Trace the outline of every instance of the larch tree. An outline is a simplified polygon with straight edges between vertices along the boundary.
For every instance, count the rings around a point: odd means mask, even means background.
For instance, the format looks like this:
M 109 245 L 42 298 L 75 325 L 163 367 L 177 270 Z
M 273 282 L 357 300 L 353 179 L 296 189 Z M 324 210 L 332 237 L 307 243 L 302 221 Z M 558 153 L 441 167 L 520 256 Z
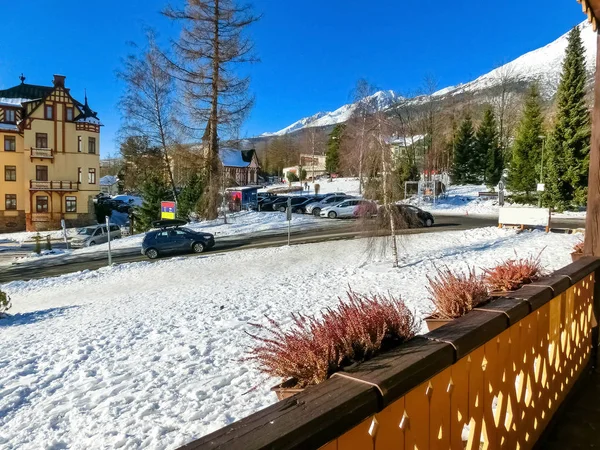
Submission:
M 478 171 L 482 176 L 486 185 L 491 188 L 495 187 L 498 183 L 502 175 L 503 165 L 503 160 L 499 144 L 499 138 L 496 120 L 493 110 L 491 106 L 487 106 L 484 112 L 483 118 L 477 130 L 475 138 L 475 154 L 478 159 Z
M 125 84 L 124 92 L 119 103 L 123 117 L 122 135 L 146 140 L 150 147 L 159 148 L 164 165 L 164 171 L 167 175 L 173 198 L 177 201 L 177 191 L 174 180 L 169 151 L 174 142 L 175 137 L 174 122 L 174 84 L 173 79 L 167 71 L 164 64 L 163 54 L 157 46 L 154 33 L 147 32 L 147 47 L 140 49 L 139 54 L 131 54 L 125 60 L 122 69 L 118 72 L 118 76 Z
M 507 188 L 514 192 L 523 193 L 528 196 L 535 191 L 540 167 L 544 130 L 543 126 L 544 118 L 542 113 L 540 95 L 538 86 L 534 82 L 529 89 L 525 102 L 523 113 L 518 125 L 514 143 L 512 147 L 512 157 L 510 161 Z
M 467 115 L 461 123 L 454 140 L 454 158 L 452 172 L 453 182 L 457 184 L 464 183 L 472 183 L 477 182 L 477 175 L 474 170 L 473 165 L 473 156 L 475 152 L 475 134 L 472 121 L 471 116 Z
M 569 34 L 568 43 L 563 64 L 561 77 L 556 96 L 557 112 L 553 129 L 548 140 L 547 149 L 548 157 L 546 161 L 548 190 L 546 198 L 550 206 L 561 210 L 573 205 L 586 205 L 588 180 L 590 140 L 591 133 L 590 124 L 590 117 L 585 100 L 587 77 L 586 69 L 585 52 L 579 27 L 575 27 Z
M 236 74 L 236 69 L 256 61 L 252 42 L 244 35 L 249 26 L 258 20 L 250 5 L 239 5 L 233 0 L 186 0 L 184 8 L 178 9 L 170 5 L 162 12 L 165 16 L 181 24 L 182 30 L 179 39 L 173 43 L 175 59 L 167 58 L 169 68 L 180 85 L 189 123 L 182 124 L 187 131 L 195 135 L 202 134 L 205 151 L 207 186 L 203 194 L 202 207 L 204 217 L 215 219 L 218 215 L 219 198 L 223 177 L 219 156 L 219 140 L 222 135 L 235 134 L 253 105 L 253 98 L 248 95 L 250 78 Z

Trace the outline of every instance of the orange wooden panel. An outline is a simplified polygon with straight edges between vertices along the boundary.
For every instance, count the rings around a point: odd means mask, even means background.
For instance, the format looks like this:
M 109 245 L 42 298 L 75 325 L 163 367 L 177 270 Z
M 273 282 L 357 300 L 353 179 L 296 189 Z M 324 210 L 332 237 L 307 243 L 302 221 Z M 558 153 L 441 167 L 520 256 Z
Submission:
M 500 335 L 497 338 L 490 341 L 484 347 L 485 363 L 483 369 L 483 431 L 486 443 L 486 449 L 491 450 L 498 448 L 497 441 L 497 428 L 494 413 L 494 408 L 498 408 L 499 399 L 498 394 L 500 388 L 502 375 L 502 367 L 499 361 Z
M 329 443 L 324 446 L 320 447 L 320 450 L 338 450 L 337 439 Z
M 484 380 L 483 370 L 484 358 L 484 347 L 480 347 L 469 354 L 470 361 L 469 366 L 468 422 L 469 432 L 467 445 L 466 449 L 475 450 L 479 449 L 482 442 L 485 442 L 482 437 L 483 413 L 483 402 Z
M 450 389 L 451 371 L 450 368 L 433 377 L 430 381 L 431 385 L 429 394 L 430 410 L 430 427 L 429 448 L 432 450 L 448 450 L 450 447 L 450 418 L 451 414 Z
M 496 448 L 507 448 L 508 432 L 506 427 L 507 417 L 510 413 L 510 409 L 508 406 L 510 401 L 509 394 L 510 390 L 514 388 L 514 368 L 511 357 L 511 347 L 512 345 L 511 336 L 510 328 L 498 336 L 497 358 L 496 371 L 498 375 L 497 404 L 494 418 L 496 429 Z
M 401 398 L 381 411 L 376 417 L 379 423 L 379 427 L 375 441 L 375 446 L 376 450 L 404 450 L 404 432 L 400 427 L 405 409 L 404 398 Z
M 369 433 L 370 428 L 374 418 L 369 418 L 337 439 L 337 450 L 369 450 L 374 449 L 374 440 Z
M 404 430 L 405 434 L 404 444 L 406 449 L 420 449 L 418 450 L 428 449 L 429 445 L 429 403 L 427 393 L 429 382 L 427 381 L 409 392 L 405 397 L 405 412 L 408 419 L 408 423 Z
M 463 429 L 468 422 L 469 388 L 469 356 L 462 358 L 451 367 L 451 382 L 452 386 L 450 396 L 451 406 L 450 431 L 451 449 L 460 449 L 464 448 L 464 444 L 462 440 L 462 435 Z

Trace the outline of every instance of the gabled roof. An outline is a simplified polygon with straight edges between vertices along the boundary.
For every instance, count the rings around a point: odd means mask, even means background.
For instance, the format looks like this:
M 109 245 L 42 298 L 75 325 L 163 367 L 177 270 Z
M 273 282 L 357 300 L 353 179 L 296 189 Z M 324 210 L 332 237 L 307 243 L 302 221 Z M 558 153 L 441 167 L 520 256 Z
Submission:
M 22 84 L 13 87 L 5 90 L 0 90 L 0 98 L 13 99 L 21 99 L 27 101 L 38 100 L 44 98 L 50 94 L 54 89 L 54 87 L 49 87 L 22 83 Z
M 237 167 L 242 168 L 250 166 L 255 155 L 255 149 L 247 150 L 240 150 L 229 148 L 222 148 L 219 150 L 219 154 L 222 164 L 226 167 Z

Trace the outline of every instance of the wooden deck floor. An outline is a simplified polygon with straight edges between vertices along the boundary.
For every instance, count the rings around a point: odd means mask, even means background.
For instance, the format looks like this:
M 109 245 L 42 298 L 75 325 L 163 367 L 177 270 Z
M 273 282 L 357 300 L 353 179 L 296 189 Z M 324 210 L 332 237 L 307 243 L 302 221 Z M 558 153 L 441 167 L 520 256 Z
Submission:
M 559 450 L 600 449 L 600 371 L 596 370 L 574 395 L 565 406 L 564 412 L 548 434 L 541 447 L 544 450 Z

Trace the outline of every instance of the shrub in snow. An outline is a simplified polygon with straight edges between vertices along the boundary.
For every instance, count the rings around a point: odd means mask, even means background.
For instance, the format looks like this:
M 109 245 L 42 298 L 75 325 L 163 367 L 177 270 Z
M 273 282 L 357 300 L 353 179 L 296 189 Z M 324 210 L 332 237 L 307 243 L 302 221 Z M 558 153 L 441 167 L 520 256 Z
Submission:
M 510 291 L 518 289 L 522 286 L 533 282 L 540 278 L 542 274 L 542 268 L 540 258 L 540 254 L 536 257 L 516 259 L 511 259 L 507 260 L 493 268 L 489 269 L 484 269 L 484 277 L 486 282 L 493 291 Z
M 50 235 L 47 235 L 46 238 L 46 250 L 50 251 L 52 250 L 52 246 L 51 242 Z
M 1 318 L 5 317 L 6 313 L 11 307 L 11 300 L 7 293 L 0 291 L 0 318 Z
M 363 361 L 414 336 L 419 328 L 414 316 L 401 299 L 379 295 L 365 296 L 349 290 L 347 302 L 341 300 L 336 308 L 327 308 L 321 318 L 294 313 L 292 327 L 286 331 L 278 324 L 269 319 L 270 327 L 252 324 L 261 330 L 266 331 L 269 337 L 262 337 L 250 334 L 257 342 L 247 359 L 256 361 L 264 374 L 285 379 L 296 379 L 296 387 L 302 388 L 326 380 L 335 372 L 353 363 Z
M 572 252 L 578 254 L 583 254 L 584 246 L 584 241 L 580 241 L 573 247 Z
M 454 319 L 462 316 L 479 304 L 486 301 L 489 295 L 488 288 L 481 276 L 476 274 L 474 268 L 468 268 L 467 273 L 459 272 L 453 272 L 448 268 L 442 269 L 437 269 L 437 276 L 433 277 L 428 276 L 429 284 L 428 290 L 435 308 L 431 318 L 444 319 Z

